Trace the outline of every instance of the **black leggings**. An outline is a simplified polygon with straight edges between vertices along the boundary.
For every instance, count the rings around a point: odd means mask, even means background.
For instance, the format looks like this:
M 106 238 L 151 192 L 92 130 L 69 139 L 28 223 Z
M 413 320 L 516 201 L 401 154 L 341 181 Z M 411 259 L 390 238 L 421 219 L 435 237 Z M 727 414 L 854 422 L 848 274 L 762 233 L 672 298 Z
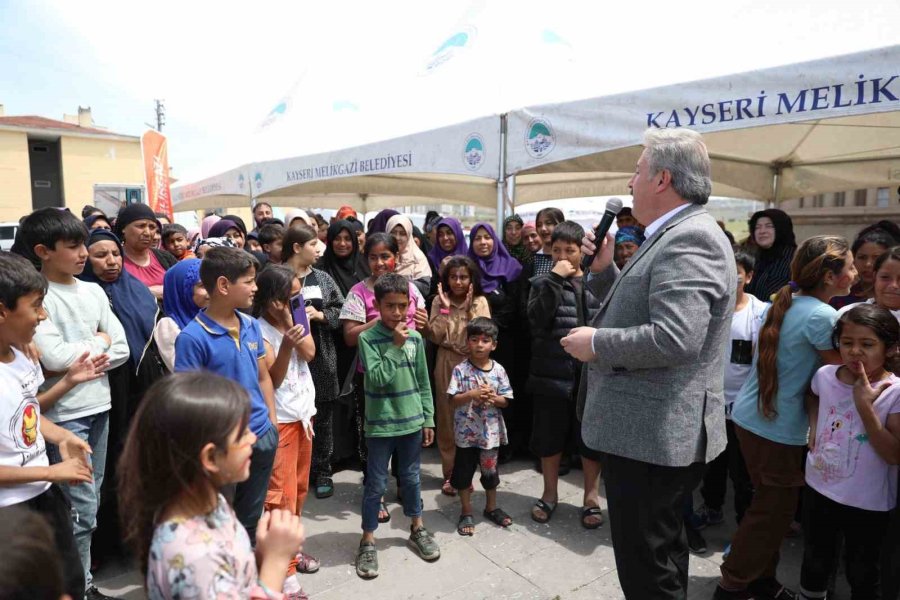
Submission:
M 840 504 L 807 487 L 804 500 L 804 553 L 801 571 L 801 589 L 809 597 L 824 597 L 829 577 L 837 565 L 840 549 L 836 539 L 840 532 L 844 535 L 846 554 L 846 575 L 851 588 L 851 599 L 856 600 L 874 600 L 880 598 L 880 563 L 882 547 L 889 519 L 889 512 L 865 510 Z

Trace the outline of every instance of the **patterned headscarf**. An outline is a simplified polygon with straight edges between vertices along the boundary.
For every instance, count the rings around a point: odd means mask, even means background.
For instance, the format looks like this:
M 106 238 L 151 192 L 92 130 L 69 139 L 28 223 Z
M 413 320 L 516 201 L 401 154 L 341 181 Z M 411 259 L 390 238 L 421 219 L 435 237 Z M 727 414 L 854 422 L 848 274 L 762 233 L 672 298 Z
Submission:
M 617 245 L 626 242 L 631 242 L 639 246 L 641 246 L 645 240 L 643 232 L 640 228 L 633 226 L 627 226 L 619 229 L 615 235 L 615 244 Z

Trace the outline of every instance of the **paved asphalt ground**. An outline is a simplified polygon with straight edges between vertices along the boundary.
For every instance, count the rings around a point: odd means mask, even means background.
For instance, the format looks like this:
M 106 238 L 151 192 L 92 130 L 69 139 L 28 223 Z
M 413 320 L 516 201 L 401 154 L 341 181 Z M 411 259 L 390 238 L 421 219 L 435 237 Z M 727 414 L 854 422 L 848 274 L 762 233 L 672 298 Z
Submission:
M 311 495 L 305 506 L 306 551 L 319 558 L 323 566 L 318 573 L 302 577 L 303 588 L 316 600 L 363 598 L 367 600 L 421 598 L 448 600 L 492 599 L 593 600 L 623 598 L 617 577 L 608 524 L 593 532 L 583 529 L 579 522 L 581 470 L 574 470 L 560 481 L 561 502 L 550 523 L 541 526 L 530 519 L 530 507 L 541 491 L 542 480 L 530 461 L 518 460 L 501 466 L 500 506 L 512 516 L 515 524 L 505 531 L 481 517 L 484 497 L 480 490 L 475 493 L 476 532 L 473 537 L 460 537 L 455 530 L 459 513 L 458 500 L 440 494 L 440 468 L 437 450 L 429 449 L 423 453 L 422 479 L 425 523 L 441 545 L 442 557 L 434 563 L 425 563 L 406 546 L 409 524 L 391 486 L 387 494 L 392 521 L 380 527 L 377 533 L 381 576 L 366 582 L 355 575 L 354 558 L 360 535 L 361 473 L 347 470 L 335 475 L 335 496 L 320 501 Z M 710 550 L 705 556 L 691 556 L 689 594 L 690 599 L 710 599 L 715 587 L 724 548 L 734 528 L 733 511 L 728 507 L 726 522 L 703 530 Z M 145 598 L 139 574 L 127 561 L 102 566 L 94 580 L 103 592 L 130 600 Z M 789 587 L 798 588 L 803 540 L 796 538 L 784 541 L 779 577 Z M 841 573 L 836 598 L 850 598 Z

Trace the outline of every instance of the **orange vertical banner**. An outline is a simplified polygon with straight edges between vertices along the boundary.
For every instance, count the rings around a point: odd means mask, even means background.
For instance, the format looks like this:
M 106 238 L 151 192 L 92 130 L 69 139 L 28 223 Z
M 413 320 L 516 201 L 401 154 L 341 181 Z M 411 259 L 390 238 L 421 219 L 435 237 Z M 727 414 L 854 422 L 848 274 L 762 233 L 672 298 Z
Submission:
M 173 210 L 169 182 L 169 172 L 167 150 L 167 141 L 164 135 L 154 130 L 146 130 L 141 139 L 142 152 L 144 164 L 148 204 L 154 212 L 159 212 L 167 214 L 170 221 L 173 220 Z

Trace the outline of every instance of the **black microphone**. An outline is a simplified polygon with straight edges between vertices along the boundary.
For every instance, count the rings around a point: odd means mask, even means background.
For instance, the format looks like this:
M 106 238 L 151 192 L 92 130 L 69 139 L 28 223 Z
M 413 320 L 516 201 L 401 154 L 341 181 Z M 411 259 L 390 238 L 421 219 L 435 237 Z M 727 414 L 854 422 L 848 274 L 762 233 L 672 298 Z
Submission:
M 598 225 L 594 231 L 594 242 L 598 251 L 600 250 L 603 239 L 604 239 L 617 215 L 623 207 L 623 203 L 621 199 L 614 197 L 607 201 L 606 208 L 602 217 Z M 582 261 L 582 270 L 587 272 L 595 256 L 584 254 Z

